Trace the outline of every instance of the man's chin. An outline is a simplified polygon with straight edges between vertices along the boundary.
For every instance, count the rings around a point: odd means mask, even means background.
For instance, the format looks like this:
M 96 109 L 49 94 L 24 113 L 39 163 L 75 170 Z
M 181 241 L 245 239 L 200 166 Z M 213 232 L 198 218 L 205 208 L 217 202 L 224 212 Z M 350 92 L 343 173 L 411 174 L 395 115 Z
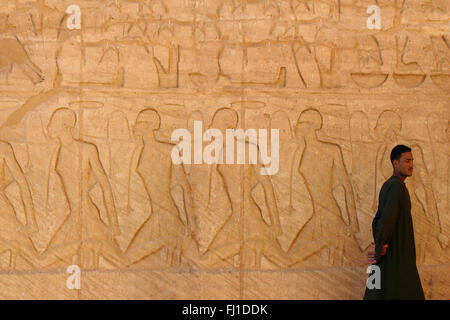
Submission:
M 407 172 L 403 172 L 399 173 L 400 175 L 401 176 L 405 178 L 410 177 L 411 177 L 413 173 L 414 172 L 411 171 Z

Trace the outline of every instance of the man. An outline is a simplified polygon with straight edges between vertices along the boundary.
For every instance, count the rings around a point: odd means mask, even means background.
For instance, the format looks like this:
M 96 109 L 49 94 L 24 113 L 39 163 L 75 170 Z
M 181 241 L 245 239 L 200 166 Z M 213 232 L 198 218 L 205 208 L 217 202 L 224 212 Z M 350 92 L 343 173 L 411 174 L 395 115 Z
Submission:
M 398 145 L 392 149 L 390 157 L 394 170 L 393 176 L 384 183 L 380 191 L 379 197 L 378 210 L 372 224 L 373 233 L 375 244 L 375 252 L 368 255 L 370 262 L 379 267 L 380 286 L 372 289 L 367 286 L 364 299 L 425 299 L 416 264 L 416 256 L 410 197 L 404 182 L 406 178 L 411 176 L 413 171 L 413 156 L 409 147 L 402 145 Z

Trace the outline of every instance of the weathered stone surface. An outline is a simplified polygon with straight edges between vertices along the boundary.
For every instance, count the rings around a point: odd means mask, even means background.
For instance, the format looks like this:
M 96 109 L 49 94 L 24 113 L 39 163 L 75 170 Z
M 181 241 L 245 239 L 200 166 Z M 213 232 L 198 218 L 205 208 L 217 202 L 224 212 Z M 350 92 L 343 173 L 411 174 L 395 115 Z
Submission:
M 367 276 L 366 254 L 371 241 L 371 222 L 376 210 L 378 193 L 382 183 L 393 173 L 388 154 L 398 142 L 412 146 L 416 172 L 406 181 L 411 196 L 419 271 L 427 298 L 449 299 L 450 175 L 450 55 L 449 2 L 441 0 L 372 1 L 328 0 L 118 0 L 112 1 L 0 0 L 0 298 L 83 299 L 113 298 L 134 299 L 362 299 Z M 196 123 L 204 129 L 221 129 L 225 143 L 225 129 L 279 129 L 279 168 L 271 175 L 261 175 L 261 163 L 251 164 L 248 154 L 243 164 L 173 164 L 171 136 L 175 129 L 186 128 L 194 136 Z M 81 289 L 71 291 L 66 285 L 68 265 L 81 267 Z M 377 3 L 380 9 L 381 29 L 368 29 L 368 7 Z M 65 11 L 73 4 L 81 10 L 78 29 L 76 11 Z M 211 142 L 191 141 L 206 150 Z M 245 141 L 247 155 L 254 145 Z

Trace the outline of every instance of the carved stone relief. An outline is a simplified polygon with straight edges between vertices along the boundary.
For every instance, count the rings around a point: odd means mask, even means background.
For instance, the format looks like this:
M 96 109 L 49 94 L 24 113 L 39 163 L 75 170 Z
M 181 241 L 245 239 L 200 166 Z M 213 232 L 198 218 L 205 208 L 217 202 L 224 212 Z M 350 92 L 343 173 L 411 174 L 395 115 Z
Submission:
M 428 298 L 447 298 L 450 289 L 444 275 L 448 273 L 450 225 L 450 114 L 449 93 L 450 62 L 449 7 L 445 1 L 255 0 L 224 1 L 178 0 L 57 1 L 49 0 L 22 1 L 0 0 L 0 269 L 15 274 L 22 270 L 56 273 L 74 264 L 85 270 L 94 270 L 100 282 L 110 272 L 162 272 L 171 277 L 185 270 L 205 277 L 201 285 L 221 298 L 277 297 L 271 286 L 252 285 L 250 279 L 270 279 L 270 272 L 282 275 L 287 291 L 278 295 L 288 298 L 304 297 L 347 298 L 359 299 L 364 292 L 365 256 L 372 240 L 371 223 L 377 209 L 378 193 L 384 181 L 393 173 L 388 154 L 398 142 L 413 147 L 415 174 L 406 182 L 411 196 L 418 263 Z M 268 146 L 248 135 L 236 139 L 233 157 L 239 158 L 238 147 L 245 149 L 242 164 L 197 162 L 196 147 L 219 158 L 228 148 L 226 136 L 228 132 L 268 132 Z M 176 129 L 186 129 L 191 139 L 192 152 L 189 163 L 174 163 L 173 154 L 179 151 L 171 136 Z M 367 6 L 377 3 L 382 13 L 380 30 L 366 28 Z M 330 276 L 319 280 L 330 288 L 343 285 L 343 291 L 328 289 L 321 293 L 311 283 L 319 270 Z M 81 296 L 119 298 L 127 294 L 112 285 L 96 296 L 80 291 Z M 279 163 L 276 172 L 267 175 L 268 164 L 258 161 L 278 151 Z M 80 7 L 80 27 L 69 28 L 75 13 L 65 11 L 71 4 Z M 230 272 L 230 293 L 212 286 L 223 281 L 221 272 Z M 153 288 L 137 296 L 146 298 L 165 296 Z M 296 292 L 292 282 L 305 287 L 305 296 Z M 8 296 L 8 288 L 0 286 L 0 297 Z M 71 294 L 64 287 L 56 296 L 65 297 Z M 29 297 L 43 297 L 40 290 L 29 293 Z M 276 130 L 279 139 L 276 150 L 272 138 Z M 217 138 L 205 139 L 207 129 Z M 184 285 L 176 277 L 172 286 Z M 253 150 L 258 162 L 251 162 Z M 193 294 L 203 298 L 202 291 Z

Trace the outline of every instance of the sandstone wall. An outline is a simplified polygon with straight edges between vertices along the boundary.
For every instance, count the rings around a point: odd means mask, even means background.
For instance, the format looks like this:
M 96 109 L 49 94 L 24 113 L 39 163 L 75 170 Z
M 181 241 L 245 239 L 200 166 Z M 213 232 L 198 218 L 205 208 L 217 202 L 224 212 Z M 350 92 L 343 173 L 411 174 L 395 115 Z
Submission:
M 427 298 L 449 299 L 450 173 L 450 41 L 449 26 L 450 4 L 444 0 L 170 0 L 0 0 L 0 285 L 0 298 L 33 298 L 238 299 L 361 299 L 365 288 L 367 263 L 365 256 L 371 241 L 371 221 L 376 211 L 378 190 L 392 172 L 388 154 L 394 145 L 402 143 L 412 146 L 416 172 L 406 182 L 411 196 L 419 270 Z M 201 123 L 204 131 L 209 128 L 278 129 L 280 164 L 276 175 L 261 175 L 259 164 L 214 165 L 205 163 L 176 165 L 171 160 L 170 134 L 179 127 L 194 132 L 194 123 Z M 81 290 L 68 290 L 66 268 L 73 263 L 81 267 Z M 368 8 L 378 4 L 381 20 L 379 28 L 370 28 Z

